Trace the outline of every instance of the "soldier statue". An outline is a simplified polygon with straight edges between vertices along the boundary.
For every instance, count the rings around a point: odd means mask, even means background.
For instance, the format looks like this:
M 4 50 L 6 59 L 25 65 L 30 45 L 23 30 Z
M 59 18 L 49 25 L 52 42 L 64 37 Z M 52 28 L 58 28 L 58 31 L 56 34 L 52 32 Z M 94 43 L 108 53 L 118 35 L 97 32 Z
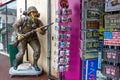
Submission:
M 40 56 L 41 46 L 37 36 L 37 32 L 38 32 L 43 35 L 45 34 L 45 31 L 40 27 L 43 26 L 43 22 L 42 24 L 41 20 L 38 19 L 39 15 L 39 14 L 35 6 L 30 6 L 26 12 L 25 16 L 21 18 L 17 21 L 15 23 L 13 26 L 14 28 L 14 30 L 17 34 L 17 40 L 21 40 L 20 41 L 17 47 L 18 47 L 18 52 L 15 59 L 13 63 L 14 66 L 13 66 L 15 70 L 17 70 L 18 64 L 18 63 L 22 58 L 23 60 L 23 56 L 25 53 L 25 51 L 27 47 L 27 44 L 29 44 L 32 48 L 34 52 L 33 57 L 34 62 L 33 60 L 33 66 L 36 71 L 40 71 L 40 69 L 37 64 L 38 60 Z M 32 34 L 26 38 L 24 38 L 24 34 L 33 30 L 36 29 L 36 32 Z

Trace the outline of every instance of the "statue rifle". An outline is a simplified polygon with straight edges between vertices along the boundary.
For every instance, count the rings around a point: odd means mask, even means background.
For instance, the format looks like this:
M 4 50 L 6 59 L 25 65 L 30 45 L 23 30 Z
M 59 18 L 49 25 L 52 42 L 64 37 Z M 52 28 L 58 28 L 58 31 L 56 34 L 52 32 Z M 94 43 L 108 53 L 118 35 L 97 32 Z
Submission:
M 32 34 L 36 32 L 36 29 L 35 29 L 31 31 L 26 33 L 23 35 L 24 37 L 22 40 L 27 37 L 28 37 Z M 40 29 L 46 31 L 50 25 L 54 24 L 52 23 L 49 24 L 39 28 L 42 28 Z M 13 45 L 14 47 L 18 46 L 18 45 L 21 40 L 18 40 L 14 42 Z

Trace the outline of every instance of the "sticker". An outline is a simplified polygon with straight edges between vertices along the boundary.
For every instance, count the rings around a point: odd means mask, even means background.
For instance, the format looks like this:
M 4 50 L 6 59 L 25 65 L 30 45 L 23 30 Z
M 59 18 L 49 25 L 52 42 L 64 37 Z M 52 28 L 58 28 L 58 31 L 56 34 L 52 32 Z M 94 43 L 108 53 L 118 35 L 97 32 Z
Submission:
M 58 63 L 58 58 L 57 56 L 54 60 L 54 62 Z
M 64 67 L 65 66 L 61 65 L 59 67 L 59 72 L 63 72 L 64 71 Z
M 64 64 L 65 63 L 65 59 L 62 57 L 60 58 L 59 59 L 59 64 Z
M 61 18 L 57 18 L 56 17 L 55 22 L 60 23 L 61 22 Z
M 57 10 L 56 13 L 56 15 L 62 15 L 62 11 L 61 10 Z
M 60 43 L 59 42 L 55 42 L 55 46 L 58 47 Z
M 64 50 L 60 50 L 60 52 L 59 56 L 65 56 L 65 51 Z
M 60 50 L 58 49 L 53 52 L 57 55 L 59 55 Z
M 60 47 L 63 48 L 65 47 L 65 42 L 60 42 Z
M 66 47 L 70 47 L 70 42 L 66 42 L 66 46 L 65 44 Z
M 58 30 L 56 31 L 60 30 L 60 26 L 55 26 L 55 30 Z
M 65 50 L 66 57 L 67 56 L 71 55 L 70 54 L 70 50 Z
M 62 14 L 65 15 L 71 15 L 72 14 L 72 10 L 71 9 L 63 8 L 62 10 Z

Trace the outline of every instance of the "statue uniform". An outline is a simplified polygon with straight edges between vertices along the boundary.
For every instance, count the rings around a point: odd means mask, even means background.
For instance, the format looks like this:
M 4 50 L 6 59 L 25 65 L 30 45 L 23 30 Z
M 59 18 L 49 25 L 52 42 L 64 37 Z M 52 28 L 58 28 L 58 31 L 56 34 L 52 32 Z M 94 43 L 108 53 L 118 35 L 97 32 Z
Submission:
M 16 59 L 14 61 L 14 66 L 16 69 L 18 65 L 17 62 L 22 59 L 24 54 L 25 54 L 25 51 L 27 47 L 27 44 L 29 44 L 32 48 L 34 52 L 33 56 L 34 60 L 33 63 L 33 67 L 35 67 L 35 70 L 39 70 L 37 64 L 38 58 L 39 60 L 41 49 L 40 51 L 41 46 L 38 39 L 37 34 L 36 32 L 26 38 L 20 41 L 20 42 L 17 47 L 18 47 L 19 52 L 18 53 L 16 56 Z M 24 34 L 33 30 L 44 25 L 42 23 L 39 19 L 36 18 L 33 23 L 32 20 L 30 16 L 26 16 L 22 18 L 16 22 L 13 26 L 16 32 L 16 33 L 20 34 Z M 33 10 L 37 9 L 34 7 L 33 7 L 32 6 Z M 42 32 L 43 34 L 46 32 Z M 28 10 L 30 11 L 29 8 Z

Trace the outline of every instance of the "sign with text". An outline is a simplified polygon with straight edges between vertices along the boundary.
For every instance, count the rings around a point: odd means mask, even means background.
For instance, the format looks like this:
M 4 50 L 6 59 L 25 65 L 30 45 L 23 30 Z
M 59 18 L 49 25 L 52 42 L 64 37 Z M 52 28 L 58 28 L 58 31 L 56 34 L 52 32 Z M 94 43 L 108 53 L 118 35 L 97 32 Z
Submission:
M 104 24 L 105 22 L 105 28 L 120 28 L 120 14 L 113 14 L 109 15 L 105 15 L 105 19 Z
M 91 59 L 98 58 L 98 52 L 86 52 L 84 55 L 84 59 Z

